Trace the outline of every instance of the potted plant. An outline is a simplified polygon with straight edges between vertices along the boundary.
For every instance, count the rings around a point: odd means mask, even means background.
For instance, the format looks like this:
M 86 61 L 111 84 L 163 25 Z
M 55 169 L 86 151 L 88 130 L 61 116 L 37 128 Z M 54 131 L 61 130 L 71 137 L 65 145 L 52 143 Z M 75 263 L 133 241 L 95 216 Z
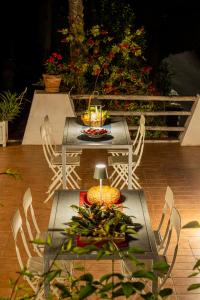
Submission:
M 62 73 L 64 69 L 63 57 L 58 53 L 57 52 L 53 52 L 50 57 L 45 61 L 44 66 L 45 70 L 45 74 L 43 74 L 43 78 L 45 87 L 45 91 L 48 92 L 52 93 L 53 92 L 59 92 L 59 89 L 62 78 Z
M 27 89 L 27 87 L 23 92 L 19 94 L 19 93 L 9 91 L 5 91 L 0 93 L 0 144 L 2 144 L 4 148 L 8 139 L 8 121 L 12 121 L 16 116 L 18 116 L 21 111 L 25 93 L 26 93 Z
M 112 240 L 120 244 L 126 242 L 127 234 L 135 234 L 141 227 L 141 225 L 133 222 L 132 217 L 128 216 L 122 212 L 122 205 L 114 205 L 114 204 L 110 206 L 98 204 L 95 203 L 91 205 L 84 203 L 83 207 L 74 205 L 72 207 L 77 213 L 77 215 L 72 217 L 72 219 L 67 225 L 69 226 L 65 229 L 69 235 L 76 235 L 78 242 L 86 244 L 91 243 L 99 245 L 107 241 Z

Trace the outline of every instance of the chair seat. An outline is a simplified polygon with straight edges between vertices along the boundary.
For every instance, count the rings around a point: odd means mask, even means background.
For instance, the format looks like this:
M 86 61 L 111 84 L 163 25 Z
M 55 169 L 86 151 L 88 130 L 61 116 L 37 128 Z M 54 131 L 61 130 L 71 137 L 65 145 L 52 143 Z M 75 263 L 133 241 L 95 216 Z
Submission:
M 43 274 L 44 272 L 44 258 L 42 257 L 35 257 L 33 256 L 28 259 L 27 266 L 28 271 L 30 271 L 33 275 L 37 275 L 39 276 Z M 66 273 L 70 272 L 71 274 L 72 270 L 73 263 L 72 261 L 62 260 L 56 260 L 54 263 L 52 270 L 53 269 L 62 269 L 61 276 L 66 276 Z
M 128 165 L 128 156 L 122 155 L 118 156 L 108 156 L 108 162 L 109 166 L 123 164 L 121 165 L 126 165 L 124 164 Z M 132 158 L 132 163 L 133 167 L 135 165 L 138 158 L 138 156 L 137 155 L 133 155 Z
M 79 166 L 80 164 L 80 157 L 78 156 L 74 157 L 66 155 L 66 164 L 69 165 L 74 165 Z M 61 155 L 57 156 L 55 158 L 55 156 L 51 158 L 51 163 L 55 165 L 62 165 L 62 156 Z
M 124 155 L 128 155 L 128 150 L 126 149 L 110 149 L 106 151 L 108 152 L 106 153 L 111 154 L 117 154 L 115 155 L 119 154 L 120 156 L 120 154 Z

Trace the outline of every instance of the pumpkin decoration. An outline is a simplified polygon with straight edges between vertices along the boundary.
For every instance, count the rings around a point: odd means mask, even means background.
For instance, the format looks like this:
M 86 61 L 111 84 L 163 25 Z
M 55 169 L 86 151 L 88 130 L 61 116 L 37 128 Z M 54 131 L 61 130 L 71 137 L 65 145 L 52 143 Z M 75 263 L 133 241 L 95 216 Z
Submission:
M 119 201 L 120 197 L 120 192 L 117 188 L 106 185 L 104 185 L 103 184 L 102 189 L 100 194 L 100 186 L 94 186 L 89 189 L 87 193 L 87 199 L 90 204 L 97 203 L 95 204 L 110 205 L 115 204 Z

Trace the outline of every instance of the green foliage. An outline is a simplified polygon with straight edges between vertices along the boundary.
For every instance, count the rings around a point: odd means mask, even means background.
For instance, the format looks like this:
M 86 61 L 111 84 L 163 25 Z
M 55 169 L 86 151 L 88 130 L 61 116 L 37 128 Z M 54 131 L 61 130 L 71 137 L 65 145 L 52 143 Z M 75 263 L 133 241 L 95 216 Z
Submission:
M 16 179 L 21 179 L 22 178 L 20 173 L 18 171 L 8 168 L 10 169 L 8 169 L 5 171 L 0 173 L 0 175 L 7 175 L 12 177 Z
M 200 223 L 197 221 L 193 221 L 189 222 L 182 227 L 183 229 L 190 228 L 200 228 Z
M 71 221 L 67 224 L 68 226 L 66 229 L 67 234 L 72 235 L 76 235 L 76 234 L 94 239 L 95 241 L 99 241 L 103 238 L 107 238 L 111 240 L 114 238 L 119 238 L 125 234 L 135 234 L 141 227 L 141 225 L 133 222 L 132 217 L 128 216 L 122 212 L 122 208 L 116 205 L 112 205 L 111 207 L 95 204 L 91 205 L 84 204 L 84 206 L 79 206 L 73 205 L 72 207 L 76 212 L 76 216 L 73 216 Z M 111 251 L 112 244 L 108 244 Z
M 95 15 L 95 24 L 100 24 L 101 24 L 116 36 L 120 38 L 125 28 L 130 24 L 134 24 L 135 19 L 135 15 L 133 10 L 130 4 L 126 1 L 120 0 L 122 1 L 115 0 L 109 1 L 111 0 L 103 0 L 99 1 L 95 1 L 95 5 L 93 7 L 93 18 Z M 84 13 L 86 17 L 86 19 L 85 17 L 86 26 L 88 22 L 90 26 L 94 25 L 94 21 L 92 25 L 91 22 L 91 11 L 86 9 Z M 91 0 L 85 0 L 85 7 L 89 6 Z
M 143 27 L 136 30 L 133 30 L 130 25 L 123 31 L 120 40 L 118 37 L 110 35 L 108 32 L 98 25 L 95 25 L 87 32 L 85 36 L 78 35 L 78 36 L 73 35 L 68 29 L 59 30 L 64 37 L 62 41 L 71 47 L 75 48 L 74 52 L 75 54 L 68 63 L 64 77 L 64 84 L 67 89 L 75 88 L 72 91 L 80 93 L 90 93 L 95 90 L 97 90 L 103 94 L 120 94 L 124 93 L 129 94 L 151 94 L 155 92 L 155 90 L 150 79 L 151 67 L 146 65 L 146 62 L 144 57 L 145 41 L 145 32 Z M 80 43 L 80 47 L 76 46 Z
M 195 264 L 193 268 L 194 271 L 195 269 L 195 272 L 194 272 L 187 277 L 194 277 L 200 274 L 200 259 L 198 259 Z M 200 226 L 199 222 L 197 221 L 192 221 L 186 224 L 182 227 L 183 229 L 194 228 L 199 228 Z M 192 284 L 188 287 L 188 291 L 198 289 L 200 288 L 200 283 L 194 283 L 196 284 Z
M 19 94 L 15 92 L 13 93 L 9 91 L 7 91 L 0 93 L 0 121 L 11 121 L 20 114 L 21 111 L 23 106 L 23 100 L 25 99 L 24 96 L 27 90 L 26 88 L 21 94 Z

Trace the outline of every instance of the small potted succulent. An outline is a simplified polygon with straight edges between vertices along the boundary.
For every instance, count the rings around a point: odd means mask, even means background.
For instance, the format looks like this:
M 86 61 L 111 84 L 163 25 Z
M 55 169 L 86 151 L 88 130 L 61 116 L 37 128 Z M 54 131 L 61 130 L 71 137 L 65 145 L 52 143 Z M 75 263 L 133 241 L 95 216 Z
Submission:
M 50 57 L 44 62 L 45 74 L 43 74 L 43 78 L 45 87 L 45 91 L 50 93 L 55 92 L 59 92 L 59 89 L 62 78 L 62 72 L 64 71 L 64 67 L 65 65 L 63 62 L 63 56 L 56 52 L 53 52 Z

